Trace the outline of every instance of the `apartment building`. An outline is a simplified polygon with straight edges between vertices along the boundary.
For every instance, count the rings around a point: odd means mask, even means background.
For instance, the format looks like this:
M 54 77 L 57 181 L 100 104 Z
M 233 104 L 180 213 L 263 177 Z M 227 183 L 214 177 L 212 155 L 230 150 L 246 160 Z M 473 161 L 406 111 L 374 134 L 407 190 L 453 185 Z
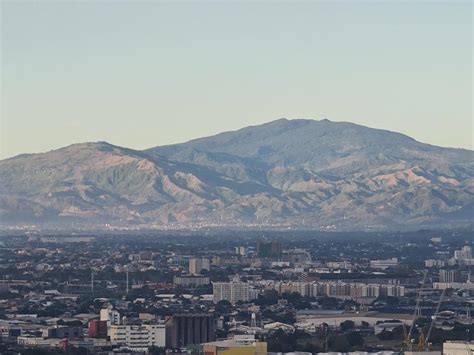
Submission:
M 200 275 L 183 275 L 181 276 L 174 276 L 173 279 L 173 284 L 180 286 L 189 287 L 197 287 L 207 285 L 211 282 L 210 281 L 209 277 L 204 276 Z
M 210 268 L 210 263 L 209 259 L 205 258 L 190 258 L 189 261 L 189 273 L 194 275 L 198 275 L 199 274 L 204 270 L 209 270 Z
M 213 294 L 214 304 L 222 300 L 226 300 L 233 304 L 239 301 L 250 301 L 250 294 L 249 284 L 242 282 L 214 282 L 213 285 Z
M 105 321 L 107 322 L 107 326 L 115 325 L 119 325 L 120 323 L 120 314 L 112 305 L 108 305 L 107 307 L 100 310 L 100 319 L 101 321 Z
M 376 298 L 380 296 L 393 296 L 398 297 L 406 295 L 404 286 L 387 284 L 372 284 L 356 283 L 334 282 L 315 282 L 311 283 L 303 282 L 276 282 L 273 288 L 281 294 L 284 293 L 291 293 L 295 292 L 305 296 L 320 296 L 341 297 L 357 299 L 358 298 Z
M 166 329 L 164 324 L 153 324 L 151 325 L 113 325 L 109 327 L 110 340 L 113 345 L 124 345 L 136 351 L 147 351 L 149 347 L 153 346 L 158 347 L 164 347 L 166 342 Z

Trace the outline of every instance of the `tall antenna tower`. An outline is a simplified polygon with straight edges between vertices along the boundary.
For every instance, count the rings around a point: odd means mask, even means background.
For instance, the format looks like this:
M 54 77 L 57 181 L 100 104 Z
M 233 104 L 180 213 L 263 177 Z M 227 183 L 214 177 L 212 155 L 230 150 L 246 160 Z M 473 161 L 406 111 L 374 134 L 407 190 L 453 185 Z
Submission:
M 126 267 L 126 294 L 130 293 L 129 292 L 129 273 L 128 264 Z
M 91 292 L 93 295 L 94 291 L 94 277 L 93 270 L 91 270 Z

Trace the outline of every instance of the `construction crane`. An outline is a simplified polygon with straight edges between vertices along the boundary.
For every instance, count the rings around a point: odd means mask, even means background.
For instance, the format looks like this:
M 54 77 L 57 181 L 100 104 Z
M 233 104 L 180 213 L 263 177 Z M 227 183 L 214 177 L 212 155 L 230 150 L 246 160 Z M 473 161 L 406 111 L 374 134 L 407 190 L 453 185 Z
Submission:
M 423 332 L 421 330 L 418 343 L 418 352 L 422 352 L 425 351 L 426 337 L 425 337 Z
M 441 302 L 443 302 L 444 295 L 446 291 L 446 289 L 444 289 L 439 298 L 438 304 L 437 304 L 436 308 L 435 313 L 432 317 L 430 327 L 428 330 L 428 334 L 426 334 L 426 339 L 424 345 L 425 348 L 428 348 L 428 342 L 430 339 L 431 332 L 435 323 L 437 316 L 438 318 L 439 309 L 441 306 Z
M 407 335 L 405 325 L 403 325 L 404 339 L 404 345 L 405 345 L 407 349 L 412 346 L 411 345 L 411 337 L 415 323 L 416 320 L 419 315 L 419 307 L 421 300 L 422 293 L 421 292 L 425 285 L 428 272 L 429 271 L 425 269 L 423 278 L 421 283 L 419 286 L 417 293 L 417 298 L 414 312 L 412 318 L 411 323 L 408 334 Z

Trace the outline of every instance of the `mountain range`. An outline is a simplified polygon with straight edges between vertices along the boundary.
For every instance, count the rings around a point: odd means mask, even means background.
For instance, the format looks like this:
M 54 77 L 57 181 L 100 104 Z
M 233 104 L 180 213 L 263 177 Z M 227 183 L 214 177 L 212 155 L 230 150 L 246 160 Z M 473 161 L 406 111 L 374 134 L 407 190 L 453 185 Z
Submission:
M 323 120 L 298 119 L 294 120 L 281 119 L 267 123 L 173 145 L 159 146 L 141 151 L 115 146 L 105 142 L 76 144 L 46 153 L 21 155 L 0 161 L 0 220 L 2 224 L 32 223 L 37 224 L 58 224 L 79 223 L 87 225 L 190 226 L 266 226 L 347 230 L 376 229 L 402 229 L 471 226 L 474 215 L 474 151 L 439 147 L 421 143 L 403 134 L 361 126 L 352 123 Z

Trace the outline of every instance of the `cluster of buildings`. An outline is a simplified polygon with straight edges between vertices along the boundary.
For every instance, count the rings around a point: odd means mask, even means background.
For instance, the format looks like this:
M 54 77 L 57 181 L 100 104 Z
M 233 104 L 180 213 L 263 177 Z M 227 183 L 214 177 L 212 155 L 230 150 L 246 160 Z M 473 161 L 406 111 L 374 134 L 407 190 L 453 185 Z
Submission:
M 99 319 L 89 320 L 87 332 L 82 326 L 66 326 L 68 325 L 43 327 L 41 334 L 33 332 L 31 326 L 29 331 L 19 335 L 15 338 L 18 345 L 29 348 L 60 349 L 65 350 L 72 346 L 85 348 L 94 352 L 101 352 L 105 349 L 115 349 L 112 353 L 147 353 L 151 348 L 173 349 L 174 353 L 182 353 L 226 355 L 267 355 L 267 343 L 257 339 L 251 334 L 236 335 L 225 339 L 215 340 L 215 329 L 216 319 L 212 313 L 178 313 L 159 321 L 144 321 L 139 324 L 135 321 L 132 325 L 125 319 L 120 319 L 118 311 L 110 306 L 101 310 Z M 6 331 L 2 327 L 2 334 Z
M 213 282 L 213 297 L 214 303 L 221 301 L 227 301 L 232 304 L 249 301 L 257 298 L 259 293 L 261 293 L 265 290 L 272 289 L 276 290 L 280 295 L 286 293 L 297 293 L 305 297 L 318 297 L 322 296 L 335 297 L 347 299 L 376 298 L 384 296 L 399 297 L 405 296 L 405 287 L 400 285 L 394 284 L 354 283 L 337 281 L 315 282 L 287 281 L 268 282 L 264 281 L 252 282 L 234 282 Z
M 17 333 L 15 338 L 18 345 L 37 348 L 63 348 L 69 345 L 91 349 L 124 347 L 132 351 L 147 352 L 151 347 L 177 349 L 181 349 L 191 345 L 198 345 L 213 342 L 215 338 L 215 318 L 213 313 L 198 313 L 194 312 L 182 313 L 177 313 L 163 319 L 141 315 L 140 319 L 129 319 L 122 317 L 117 309 L 109 305 L 100 310 L 100 316 L 87 322 L 87 329 L 82 325 L 64 325 L 44 326 L 39 323 L 25 323 L 14 326 L 6 324 L 2 326 L 2 333 L 6 340 L 10 337 L 16 335 L 10 331 L 16 329 Z
M 442 254 L 440 259 L 431 259 L 425 260 L 425 266 L 431 269 L 438 269 L 438 281 L 433 283 L 433 288 L 438 290 L 453 289 L 459 289 L 469 291 L 474 289 L 474 284 L 471 279 L 471 270 L 474 265 L 474 259 L 472 253 L 472 248 L 469 246 L 463 246 L 462 248 L 454 251 L 454 256 L 451 258 L 446 258 L 446 255 Z
M 64 238 L 57 237 L 5 240 L 0 243 L 0 270 L 4 279 L 0 284 L 0 324 L 2 344 L 14 344 L 18 347 L 62 349 L 83 347 L 92 352 L 146 352 L 153 348 L 167 349 L 173 353 L 237 355 L 265 355 L 276 345 L 270 341 L 276 333 L 304 332 L 307 336 L 320 339 L 326 331 L 341 337 L 345 335 L 340 323 L 351 319 L 362 335 L 376 336 L 384 331 L 392 331 L 402 324 L 410 324 L 420 284 L 424 282 L 423 310 L 429 318 L 435 310 L 442 288 L 453 288 L 450 300 L 456 305 L 453 315 L 444 312 L 435 325 L 444 329 L 453 328 L 455 324 L 468 324 L 474 294 L 470 276 L 472 253 L 469 245 L 446 246 L 437 240 L 426 258 L 403 253 L 412 246 L 423 251 L 426 243 L 380 242 L 380 252 L 369 242 L 319 242 L 309 239 L 284 245 L 278 240 L 229 239 L 218 244 L 191 238 L 179 245 L 173 237 L 168 241 L 150 237 L 142 242 L 114 236 L 109 238 Z M 388 302 L 397 303 L 391 308 Z
M 362 298 L 370 298 L 374 299 L 382 296 L 401 297 L 405 296 L 405 287 L 400 285 L 388 284 L 355 283 L 339 282 L 309 282 L 289 281 L 287 282 L 277 282 L 264 284 L 264 289 L 271 287 L 280 294 L 289 293 L 297 293 L 305 297 L 317 297 L 324 296 L 358 300 Z M 253 283 L 243 282 L 213 282 L 213 297 L 214 303 L 221 301 L 227 301 L 232 304 L 249 301 L 257 298 L 262 289 L 256 288 L 263 284 L 260 282 Z
M 442 258 L 438 259 L 429 259 L 425 260 L 425 266 L 430 268 L 433 267 L 441 267 L 448 266 L 452 267 L 457 266 L 474 266 L 474 258 L 472 252 L 472 248 L 466 245 L 459 249 L 454 251 L 453 257 L 449 258 L 442 254 Z
M 405 286 L 386 284 L 353 283 L 339 282 L 313 282 L 309 283 L 305 282 L 279 282 L 275 284 L 275 288 L 280 294 L 288 292 L 291 293 L 295 292 L 300 294 L 303 296 L 316 297 L 320 296 L 339 297 L 354 299 L 365 298 L 377 298 L 381 296 L 386 296 L 401 297 L 405 296 Z

